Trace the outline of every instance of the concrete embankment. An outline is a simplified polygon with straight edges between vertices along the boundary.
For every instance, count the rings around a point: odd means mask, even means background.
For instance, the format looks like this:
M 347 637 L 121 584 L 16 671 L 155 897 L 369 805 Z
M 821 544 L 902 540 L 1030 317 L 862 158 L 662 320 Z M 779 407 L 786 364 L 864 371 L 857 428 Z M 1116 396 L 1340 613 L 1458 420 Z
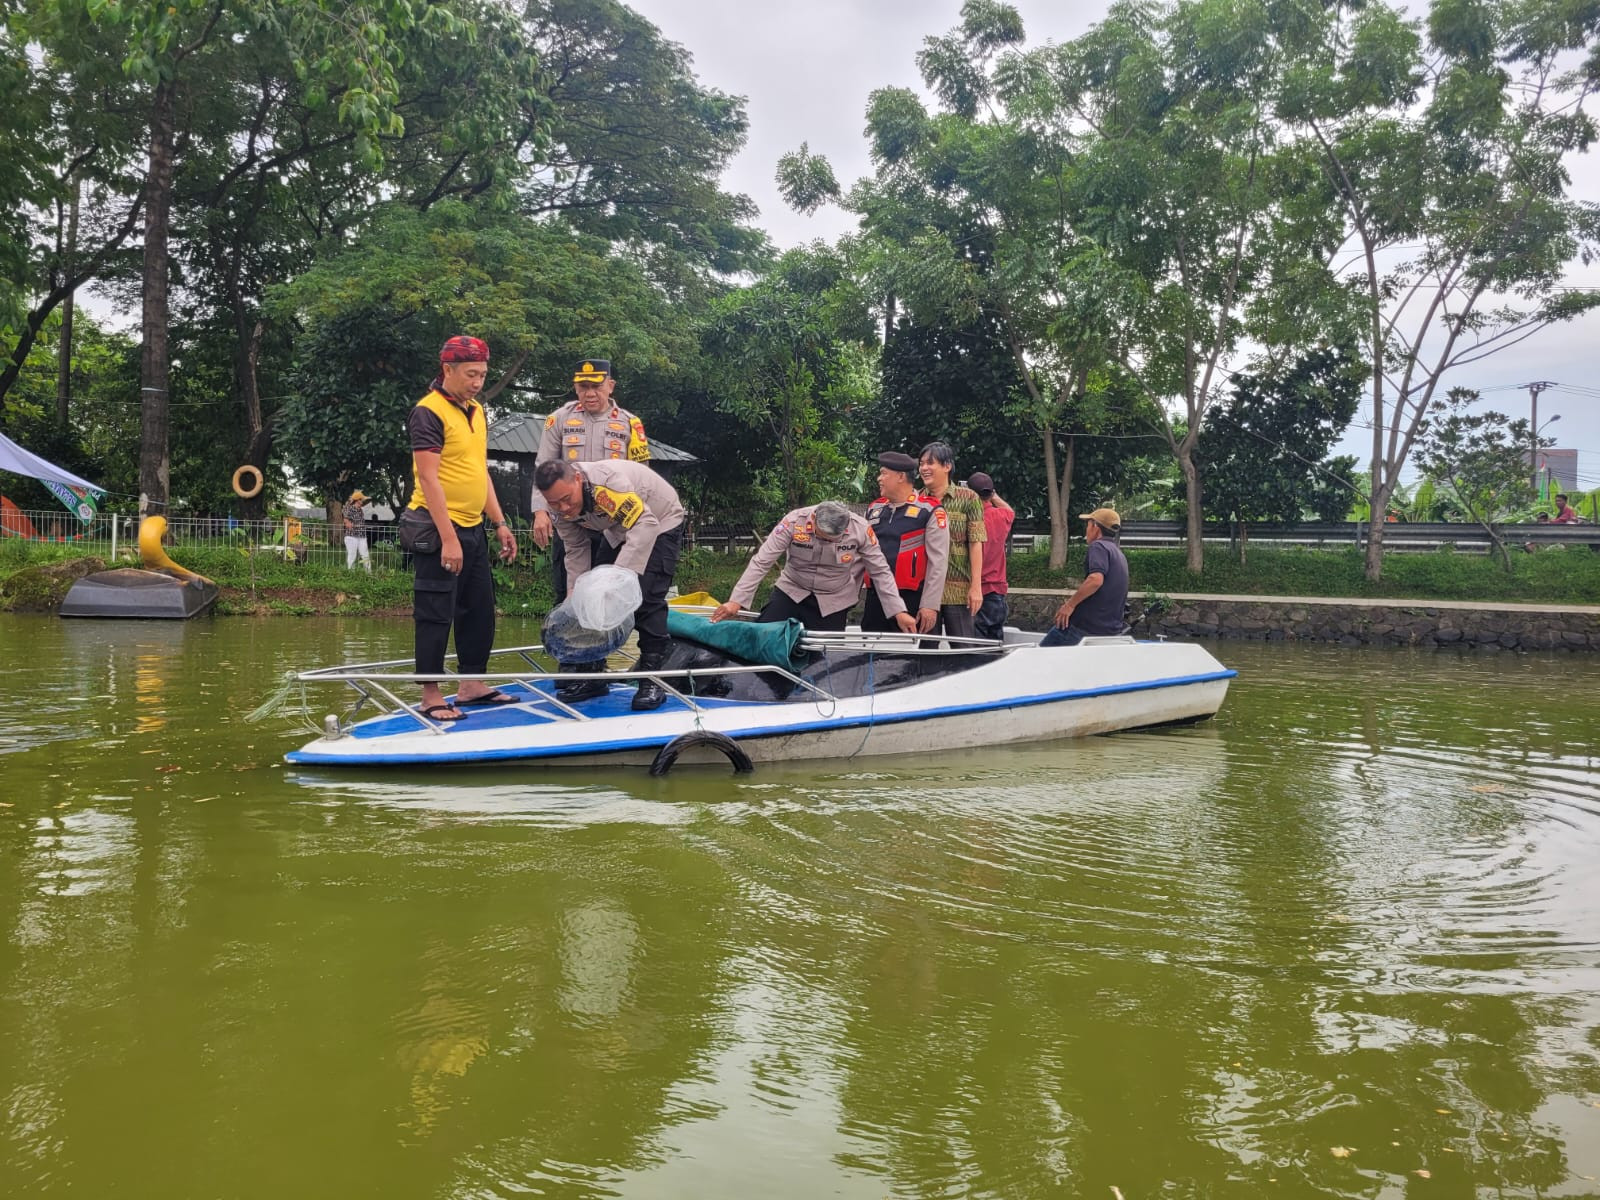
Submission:
M 1600 652 L 1600 607 L 1414 600 L 1172 594 L 1158 598 L 1148 622 L 1142 622 L 1148 597 L 1130 595 L 1131 612 L 1139 635 L 1188 639 L 1212 637 L 1253 640 L 1326 642 L 1342 645 L 1401 645 L 1466 647 L 1484 651 L 1525 650 Z M 1014 588 L 1009 597 L 1010 623 L 1026 629 L 1045 629 L 1067 592 Z

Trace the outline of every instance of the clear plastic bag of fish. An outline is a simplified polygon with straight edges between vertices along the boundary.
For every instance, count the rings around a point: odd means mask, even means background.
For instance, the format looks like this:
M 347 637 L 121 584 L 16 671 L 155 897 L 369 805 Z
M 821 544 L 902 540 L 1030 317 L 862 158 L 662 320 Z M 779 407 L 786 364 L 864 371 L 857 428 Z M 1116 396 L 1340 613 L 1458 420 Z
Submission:
M 580 577 L 569 597 L 550 612 L 543 625 L 542 640 L 546 649 L 563 663 L 586 663 L 600 660 L 622 646 L 634 628 L 634 615 L 642 600 L 638 575 L 624 568 L 608 565 L 595 568 Z

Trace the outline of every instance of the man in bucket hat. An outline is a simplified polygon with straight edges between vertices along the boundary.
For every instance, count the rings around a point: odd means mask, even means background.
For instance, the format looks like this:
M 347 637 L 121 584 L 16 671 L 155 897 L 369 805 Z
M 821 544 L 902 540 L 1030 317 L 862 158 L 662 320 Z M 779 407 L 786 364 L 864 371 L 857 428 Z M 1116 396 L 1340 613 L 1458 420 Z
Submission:
M 407 427 L 413 456 L 414 488 L 407 509 L 425 511 L 438 534 L 438 548 L 414 553 L 415 670 L 419 674 L 443 674 L 447 645 L 453 628 L 460 675 L 485 673 L 496 627 L 494 585 L 484 522 L 486 513 L 495 533 L 500 561 L 510 563 L 517 557 L 517 541 L 505 518 L 488 474 L 486 417 L 477 397 L 486 382 L 489 356 L 488 344 L 472 336 L 454 336 L 445 343 L 440 352 L 441 369 L 430 390 L 411 411 Z M 466 715 L 445 701 L 438 681 L 422 684 L 421 714 L 435 722 L 457 722 Z M 478 680 L 463 679 L 456 698 L 463 706 L 511 703 L 512 698 Z
M 1125 627 L 1124 615 L 1128 590 L 1128 568 L 1126 559 L 1115 539 L 1120 535 L 1120 516 L 1114 509 L 1102 507 L 1079 517 L 1084 520 L 1087 549 L 1084 580 L 1074 592 L 1057 610 L 1053 626 L 1040 641 L 1040 646 L 1073 646 L 1087 636 L 1113 636 L 1121 634 Z

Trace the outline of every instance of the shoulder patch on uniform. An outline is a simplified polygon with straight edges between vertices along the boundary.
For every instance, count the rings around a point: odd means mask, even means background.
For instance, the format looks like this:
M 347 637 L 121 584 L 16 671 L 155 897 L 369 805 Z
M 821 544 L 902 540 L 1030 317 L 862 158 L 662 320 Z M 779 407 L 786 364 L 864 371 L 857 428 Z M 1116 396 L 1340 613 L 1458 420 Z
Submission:
M 650 461 L 651 456 L 648 439 L 641 420 L 636 416 L 630 416 L 630 434 L 628 452 L 629 459 L 638 462 Z
M 553 412 L 547 416 L 544 425 L 546 429 L 554 427 L 557 421 L 557 414 Z
M 867 540 L 869 544 L 876 545 L 878 540 L 873 529 L 869 526 L 867 533 Z
M 935 520 L 940 528 L 947 528 L 947 514 L 942 506 L 935 510 Z
M 616 492 L 598 485 L 593 488 L 595 506 L 626 529 L 630 529 L 635 525 L 646 510 L 644 502 L 638 494 L 631 492 Z

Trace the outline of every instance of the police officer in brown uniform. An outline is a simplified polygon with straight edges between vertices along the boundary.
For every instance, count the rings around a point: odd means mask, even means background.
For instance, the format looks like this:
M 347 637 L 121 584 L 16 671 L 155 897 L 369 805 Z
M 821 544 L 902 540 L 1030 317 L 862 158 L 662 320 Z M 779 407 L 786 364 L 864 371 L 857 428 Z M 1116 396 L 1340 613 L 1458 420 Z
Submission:
M 648 440 L 641 419 L 612 402 L 615 383 L 609 359 L 585 359 L 574 371 L 575 399 L 547 416 L 535 464 L 558 460 L 576 463 L 615 460 L 646 462 L 650 459 Z M 548 506 L 537 486 L 532 490 L 533 540 L 542 549 L 550 544 L 553 528 Z M 563 549 L 558 537 L 552 551 L 552 582 L 557 599 L 566 595 L 567 583 Z M 600 561 L 610 561 L 600 539 L 591 536 L 592 554 Z
M 570 589 L 596 563 L 591 553 L 590 533 L 596 534 L 609 550 L 605 560 L 639 574 L 642 598 L 634 617 L 640 652 L 638 670 L 649 671 L 661 668 L 672 645 L 667 629 L 666 595 L 672 584 L 679 555 L 685 512 L 675 491 L 667 481 L 644 463 L 623 460 L 583 463 L 555 460 L 537 466 L 534 483 L 558 519 Z M 607 694 L 609 686 L 599 681 L 572 681 L 558 685 L 557 696 L 570 703 Z M 667 696 L 656 680 L 643 680 L 631 705 L 635 711 L 658 708 Z M 603 662 L 578 666 L 562 665 L 563 671 L 586 670 L 603 671 Z
M 915 482 L 918 461 L 905 453 L 890 451 L 879 455 L 879 498 L 867 509 L 866 520 L 873 529 L 885 555 L 893 567 L 900 598 L 907 609 L 917 614 L 917 632 L 929 632 L 936 624 L 949 561 L 950 536 L 945 511 L 935 500 L 918 494 Z M 875 596 L 868 597 L 861 624 L 862 630 L 881 631 L 891 628 L 889 615 Z
M 904 609 L 891 569 L 865 520 L 841 504 L 831 501 L 790 511 L 774 528 L 740 577 L 729 598 L 711 614 L 712 623 L 733 616 L 752 602 L 758 585 L 781 555 L 785 560 L 773 593 L 757 620 L 764 623 L 796 618 L 810 631 L 844 631 L 849 611 L 860 595 L 864 577 L 869 576 L 884 609 L 903 632 L 915 632 L 915 620 Z

